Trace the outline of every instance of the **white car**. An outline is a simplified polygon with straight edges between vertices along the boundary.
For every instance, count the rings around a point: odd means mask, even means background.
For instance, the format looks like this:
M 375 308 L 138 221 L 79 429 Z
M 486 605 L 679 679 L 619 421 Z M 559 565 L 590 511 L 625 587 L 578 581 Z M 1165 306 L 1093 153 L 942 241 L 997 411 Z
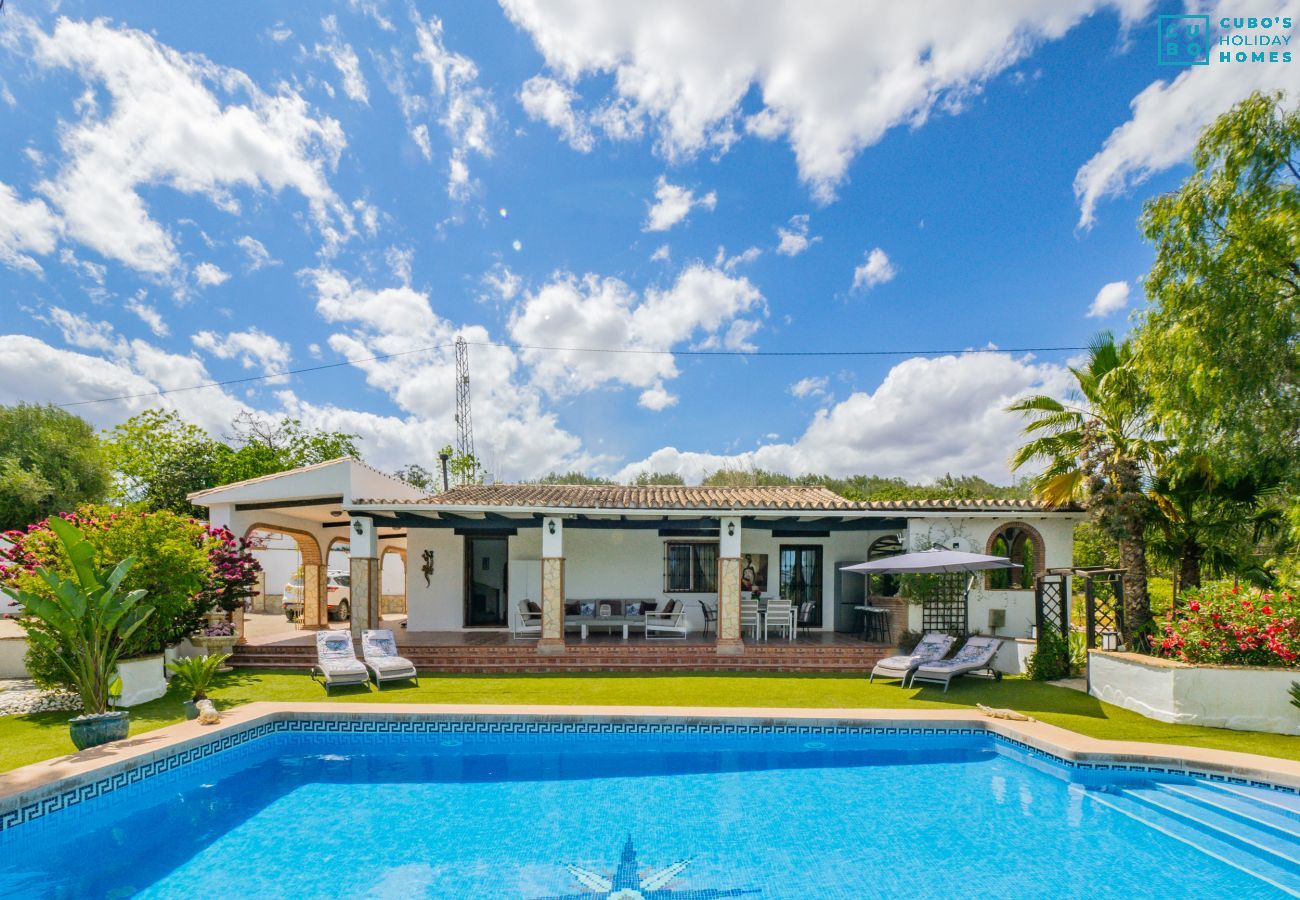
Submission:
M 337 621 L 344 621 L 350 619 L 350 574 L 343 571 L 329 571 L 326 582 L 328 617 Z M 288 621 L 295 621 L 302 616 L 304 579 L 299 575 L 293 578 L 285 585 L 282 604 L 285 616 Z

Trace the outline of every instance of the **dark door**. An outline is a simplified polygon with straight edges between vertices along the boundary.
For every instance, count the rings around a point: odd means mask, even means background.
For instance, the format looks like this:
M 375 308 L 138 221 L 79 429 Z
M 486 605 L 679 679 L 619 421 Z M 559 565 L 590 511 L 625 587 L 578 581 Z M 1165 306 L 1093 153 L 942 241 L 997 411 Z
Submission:
M 818 545 L 781 545 L 779 554 L 780 566 L 780 598 L 791 600 L 795 606 L 800 627 L 819 627 L 822 623 L 823 565 L 822 547 Z
M 504 537 L 468 537 L 464 539 L 466 551 L 466 571 L 465 626 L 502 627 L 508 625 L 508 539 Z

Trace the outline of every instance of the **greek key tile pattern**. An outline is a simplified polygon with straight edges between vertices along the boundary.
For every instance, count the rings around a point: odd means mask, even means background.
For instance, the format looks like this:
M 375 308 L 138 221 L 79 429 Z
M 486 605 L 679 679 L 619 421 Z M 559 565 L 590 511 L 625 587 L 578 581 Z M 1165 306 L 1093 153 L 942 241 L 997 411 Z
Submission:
M 232 754 L 255 747 L 265 739 L 276 735 L 291 738 L 293 744 L 324 742 L 332 736 L 371 735 L 379 741 L 418 735 L 446 737 L 446 746 L 493 742 L 507 736 L 515 743 L 575 736 L 597 739 L 648 737 L 689 741 L 705 737 L 749 735 L 820 736 L 853 735 L 908 736 L 986 736 L 996 745 L 1073 772 L 1112 773 L 1134 776 L 1192 777 L 1216 782 L 1299 793 L 1295 788 L 1178 766 L 1149 766 L 1126 763 L 1083 763 L 1063 758 L 1024 743 L 974 727 L 862 726 L 851 723 L 829 725 L 782 722 L 734 722 L 639 720 L 453 719 L 334 716 L 267 721 L 65 790 L 0 811 L 0 832 L 66 810 L 123 789 L 153 781 L 207 761 L 229 762 Z

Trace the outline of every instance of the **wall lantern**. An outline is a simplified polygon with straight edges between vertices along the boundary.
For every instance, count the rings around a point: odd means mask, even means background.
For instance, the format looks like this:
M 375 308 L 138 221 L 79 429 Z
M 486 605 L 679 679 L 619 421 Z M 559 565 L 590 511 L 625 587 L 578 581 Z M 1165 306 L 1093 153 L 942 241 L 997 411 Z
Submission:
M 735 532 L 735 522 L 728 522 L 727 528 L 727 532 L 729 536 L 734 536 Z
M 1117 651 L 1119 648 L 1119 636 L 1117 632 L 1110 630 L 1101 633 L 1100 638 L 1101 649 L 1104 651 Z
M 359 536 L 363 534 L 364 527 L 360 519 L 354 519 L 352 527 L 355 533 Z
M 556 533 L 556 524 L 554 519 L 548 520 L 548 532 L 553 535 Z

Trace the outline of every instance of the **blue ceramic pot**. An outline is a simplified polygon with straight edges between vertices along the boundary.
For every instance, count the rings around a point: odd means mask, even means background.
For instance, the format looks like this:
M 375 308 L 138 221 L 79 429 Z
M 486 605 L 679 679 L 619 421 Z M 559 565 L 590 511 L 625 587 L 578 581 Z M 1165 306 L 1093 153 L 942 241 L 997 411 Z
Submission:
M 129 712 L 124 710 L 74 717 L 69 721 L 71 740 L 78 749 L 82 750 L 112 741 L 121 740 L 127 738 L 129 727 Z

